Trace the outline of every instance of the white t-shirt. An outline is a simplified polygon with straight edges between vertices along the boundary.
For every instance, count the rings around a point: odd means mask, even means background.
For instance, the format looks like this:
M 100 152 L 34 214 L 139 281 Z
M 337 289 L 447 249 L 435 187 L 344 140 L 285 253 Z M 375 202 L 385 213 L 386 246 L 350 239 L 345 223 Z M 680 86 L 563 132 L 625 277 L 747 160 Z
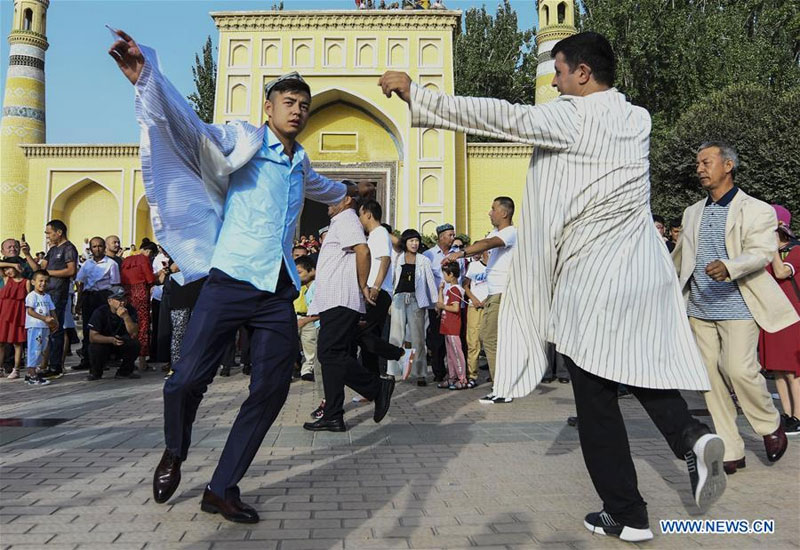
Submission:
M 511 260 L 511 256 L 516 245 L 517 231 L 515 226 L 509 226 L 501 230 L 493 230 L 486 238 L 499 237 L 505 244 L 505 246 L 496 248 L 490 250 L 489 259 L 486 268 L 487 272 L 488 292 L 489 295 L 495 295 L 504 293 L 506 289 Z
M 488 297 L 489 291 L 488 287 L 486 266 L 480 261 L 472 261 L 469 265 L 465 277 L 470 280 L 470 291 L 476 298 L 482 302 Z M 469 300 L 470 305 L 473 305 L 471 300 Z
M 50 316 L 51 312 L 56 309 L 54 304 L 49 294 L 41 295 L 32 290 L 27 296 L 25 302 L 26 307 L 33 308 L 36 313 L 43 316 Z M 43 321 L 26 314 L 25 328 L 48 328 L 48 325 Z
M 380 267 L 382 257 L 388 257 L 390 260 L 389 266 L 380 288 L 389 293 L 390 297 L 393 293 L 393 274 L 391 258 L 392 250 L 392 243 L 391 238 L 387 230 L 382 226 L 378 226 L 370 232 L 367 241 L 371 257 L 371 263 L 370 270 L 367 281 L 367 285 L 372 287 L 377 277 Z

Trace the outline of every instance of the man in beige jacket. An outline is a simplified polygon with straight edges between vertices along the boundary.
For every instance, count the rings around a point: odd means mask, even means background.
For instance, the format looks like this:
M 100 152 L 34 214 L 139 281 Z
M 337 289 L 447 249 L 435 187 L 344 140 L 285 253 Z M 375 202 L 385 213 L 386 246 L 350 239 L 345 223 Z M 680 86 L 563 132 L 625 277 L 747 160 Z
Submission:
M 772 462 L 779 460 L 787 448 L 787 439 L 758 364 L 756 350 L 760 327 L 769 332 L 776 332 L 800 320 L 787 298 L 765 269 L 776 250 L 775 229 L 777 225 L 775 213 L 771 206 L 744 193 L 734 183 L 734 174 L 738 164 L 736 152 L 724 142 L 709 142 L 701 145 L 697 154 L 697 172 L 701 185 L 709 196 L 684 210 L 683 231 L 673 254 L 692 329 L 709 375 L 711 390 L 705 393 L 706 402 L 718 433 L 725 442 L 724 469 L 729 475 L 745 467 L 744 444 L 736 425 L 736 408 L 731 397 L 727 381 L 737 396 L 742 410 L 756 433 L 763 436 L 768 459 Z

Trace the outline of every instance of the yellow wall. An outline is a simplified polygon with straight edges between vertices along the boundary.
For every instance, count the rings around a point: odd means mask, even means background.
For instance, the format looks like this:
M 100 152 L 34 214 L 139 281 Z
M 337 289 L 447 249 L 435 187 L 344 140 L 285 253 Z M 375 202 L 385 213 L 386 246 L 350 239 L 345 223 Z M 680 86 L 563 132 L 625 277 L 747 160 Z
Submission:
M 49 219 L 58 218 L 67 223 L 69 239 L 75 243 L 82 243 L 85 237 L 113 234 L 119 235 L 124 246 L 130 244 L 134 235 L 136 201 L 144 194 L 137 145 L 37 145 L 24 147 L 29 167 L 29 189 L 27 199 L 27 213 L 24 230 L 32 248 L 43 249 L 45 245 L 44 226 Z
M 508 196 L 514 200 L 518 218 L 522 201 L 528 166 L 532 152 L 532 147 L 518 144 L 469 144 L 467 160 L 469 202 L 466 209 L 470 222 L 470 236 L 472 240 L 483 238 L 492 228 L 488 215 L 489 210 L 495 197 L 500 196 Z

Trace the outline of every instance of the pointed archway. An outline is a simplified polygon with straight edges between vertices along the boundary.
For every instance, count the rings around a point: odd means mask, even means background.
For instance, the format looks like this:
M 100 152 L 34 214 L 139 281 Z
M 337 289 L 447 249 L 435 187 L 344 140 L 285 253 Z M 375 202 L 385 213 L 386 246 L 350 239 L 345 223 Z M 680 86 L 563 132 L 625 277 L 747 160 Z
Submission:
M 50 209 L 50 218 L 61 219 L 67 226 L 68 239 L 78 246 L 83 243 L 84 239 L 99 236 L 104 237 L 110 234 L 117 234 L 120 230 L 120 210 L 118 197 L 101 183 L 90 178 L 85 178 L 76 182 L 62 191 L 53 199 Z

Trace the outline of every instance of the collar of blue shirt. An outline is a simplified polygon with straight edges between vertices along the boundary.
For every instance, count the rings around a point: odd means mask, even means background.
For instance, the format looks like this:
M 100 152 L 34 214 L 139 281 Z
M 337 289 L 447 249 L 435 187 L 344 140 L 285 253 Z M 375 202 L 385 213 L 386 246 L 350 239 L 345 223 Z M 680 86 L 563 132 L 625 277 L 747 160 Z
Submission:
M 305 154 L 303 147 L 296 141 L 294 145 L 294 152 L 293 157 L 290 161 L 281 142 L 278 138 L 267 125 L 264 134 L 264 143 L 260 150 L 256 153 L 255 158 L 263 158 L 289 165 L 295 165 L 303 161 Z
M 728 192 L 715 203 L 717 205 L 723 207 L 727 206 L 732 200 L 738 191 L 738 187 L 734 185 Z M 709 206 L 714 203 L 710 196 L 706 200 L 705 206 Z

